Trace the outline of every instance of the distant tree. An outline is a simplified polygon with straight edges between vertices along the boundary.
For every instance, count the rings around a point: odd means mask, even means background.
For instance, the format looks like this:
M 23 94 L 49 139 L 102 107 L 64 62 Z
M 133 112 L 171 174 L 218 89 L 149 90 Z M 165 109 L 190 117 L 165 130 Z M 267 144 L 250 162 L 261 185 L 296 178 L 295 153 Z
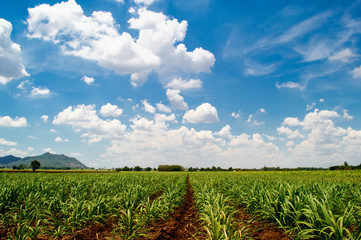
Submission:
M 145 171 L 151 171 L 153 169 L 151 167 L 147 167 L 146 166 Z
M 127 166 L 126 166 L 121 170 L 124 171 L 132 171 L 132 169 Z
M 26 164 L 22 164 L 18 167 L 17 168 L 17 169 L 22 170 L 27 168 L 27 165 Z
M 17 169 L 17 166 L 15 165 L 13 165 L 12 169 L 15 170 Z
M 34 171 L 40 167 L 41 165 L 41 163 L 39 161 L 35 160 L 33 160 L 30 165 L 30 166 L 32 169 Z
M 134 169 L 134 171 L 142 171 L 142 168 L 139 166 L 135 166 Z
M 346 160 L 344 163 L 344 166 L 347 166 L 345 167 L 349 166 L 348 162 Z
M 159 165 L 158 167 L 158 171 L 185 171 L 185 168 L 183 166 L 179 165 Z

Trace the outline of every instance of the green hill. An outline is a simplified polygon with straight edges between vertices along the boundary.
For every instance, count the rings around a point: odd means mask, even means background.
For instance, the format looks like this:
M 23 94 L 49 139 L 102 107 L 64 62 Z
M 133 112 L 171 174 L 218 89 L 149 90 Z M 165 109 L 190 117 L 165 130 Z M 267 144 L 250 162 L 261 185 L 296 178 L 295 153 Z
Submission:
M 27 164 L 25 165 L 30 166 L 30 164 L 33 160 L 37 160 L 41 163 L 41 167 L 39 168 L 87 168 L 87 166 L 86 166 L 78 160 L 74 158 L 66 156 L 62 154 L 61 155 L 57 154 L 45 153 L 45 154 L 37 156 L 26 157 L 16 161 L 7 164 L 7 166 L 12 167 L 13 165 L 18 166 L 22 164 Z
M 20 160 L 21 158 L 13 156 L 14 155 L 7 155 L 9 156 L 0 157 L 0 165 L 3 166 L 4 166 L 12 162 Z

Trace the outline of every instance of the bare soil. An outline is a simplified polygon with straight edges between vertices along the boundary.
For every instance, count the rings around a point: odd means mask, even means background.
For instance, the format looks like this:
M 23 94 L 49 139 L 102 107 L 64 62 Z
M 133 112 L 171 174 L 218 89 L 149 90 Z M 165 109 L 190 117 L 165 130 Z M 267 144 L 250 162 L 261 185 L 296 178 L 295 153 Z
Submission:
M 289 237 L 282 229 L 278 228 L 275 224 L 263 222 L 263 221 L 255 219 L 253 216 L 243 209 L 239 208 L 237 213 L 235 216 L 237 222 L 239 222 L 240 227 L 245 226 L 246 224 L 248 236 L 255 240 L 290 240 L 293 239 Z
M 206 239 L 205 235 L 199 231 L 200 227 L 198 223 L 198 212 L 195 206 L 194 197 L 194 192 L 189 182 L 189 177 L 187 177 L 187 187 L 183 205 L 176 209 L 168 220 L 159 220 L 152 223 L 147 227 L 148 231 L 147 232 L 146 237 L 139 238 L 139 240 L 165 240 L 169 239 L 176 240 L 197 239 L 201 240 Z

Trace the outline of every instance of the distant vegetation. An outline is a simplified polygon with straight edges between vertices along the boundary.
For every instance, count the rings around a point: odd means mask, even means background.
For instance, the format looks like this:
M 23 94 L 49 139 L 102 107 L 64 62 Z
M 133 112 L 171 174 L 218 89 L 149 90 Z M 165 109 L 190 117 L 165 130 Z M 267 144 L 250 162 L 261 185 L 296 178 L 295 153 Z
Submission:
M 185 168 L 183 166 L 179 165 L 159 165 L 158 167 L 158 171 L 169 171 L 167 172 L 174 171 L 185 171 Z
M 30 165 L 30 166 L 34 172 L 41 166 L 41 163 L 39 161 L 35 160 L 33 160 Z
M 333 170 L 354 170 L 361 169 L 361 164 L 357 166 L 350 166 L 345 160 L 344 165 L 334 166 L 332 166 L 328 169 Z

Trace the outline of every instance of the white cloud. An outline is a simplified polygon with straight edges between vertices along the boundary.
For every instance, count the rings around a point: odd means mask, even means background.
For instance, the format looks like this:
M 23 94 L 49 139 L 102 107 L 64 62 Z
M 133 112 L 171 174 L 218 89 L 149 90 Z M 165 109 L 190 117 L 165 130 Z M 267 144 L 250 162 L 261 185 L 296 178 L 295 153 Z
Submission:
M 352 53 L 352 51 L 348 48 L 342 50 L 341 51 L 336 53 L 328 58 L 330 61 L 334 61 L 349 62 L 354 58 L 359 57 L 359 55 Z
M 83 80 L 86 84 L 90 85 L 94 83 L 95 79 L 92 77 L 84 76 L 80 79 Z
M 313 104 L 308 105 L 310 104 L 307 104 L 306 108 L 306 112 L 307 111 L 311 110 L 315 107 L 316 103 L 311 103 Z
M 45 123 L 49 122 L 48 121 L 48 115 L 42 115 L 41 118 L 44 122 Z
M 11 155 L 19 157 L 24 157 L 28 155 L 28 152 L 27 151 L 23 151 L 15 148 L 12 148 L 10 149 L 6 151 L 5 151 L 1 149 L 0 150 L 0 155 L 4 156 L 7 155 Z
M 287 137 L 291 139 L 298 138 L 303 138 L 304 136 L 298 131 L 300 130 L 293 131 L 290 129 L 286 127 L 282 126 L 278 128 L 277 129 L 278 134 L 286 135 Z
M 54 133 L 58 132 L 54 129 L 50 129 L 49 131 L 53 133 Z
M 318 100 L 320 101 L 318 102 L 322 103 L 326 100 L 322 98 Z
M 173 114 L 168 115 L 168 116 L 164 114 L 155 114 L 154 116 L 154 120 L 158 122 L 164 122 L 166 121 L 177 122 L 176 119 L 175 115 Z
M 45 148 L 41 149 L 45 152 L 48 152 L 52 154 L 56 154 L 56 153 L 52 148 L 48 147 L 49 148 Z
M 59 137 L 56 137 L 54 141 L 57 142 L 68 142 L 71 140 L 64 138 L 66 139 L 62 139 L 62 138 L 58 136 Z
M 0 47 L 1 51 L 0 56 L 0 84 L 6 84 L 12 80 L 20 78 L 25 76 L 29 76 L 25 69 L 25 68 L 21 62 L 21 46 L 11 41 L 10 37 L 12 30 L 12 24 L 4 19 L 0 18 Z
M 232 137 L 231 131 L 231 127 L 228 125 L 227 125 L 220 130 L 220 131 L 215 133 L 215 135 L 221 136 L 222 138 L 231 139 Z
M 245 69 L 245 74 L 251 76 L 260 76 L 267 75 L 273 72 L 277 69 L 278 65 L 279 64 L 272 63 L 274 64 L 264 65 L 259 63 L 253 62 L 247 61 L 249 62 L 245 62 L 246 70 Z
M 156 0 L 134 0 L 134 2 L 138 5 L 143 5 L 148 6 L 154 2 Z
M 155 72 L 163 76 L 167 76 L 182 73 L 189 73 L 210 72 L 215 60 L 214 55 L 210 52 L 201 48 L 197 48 L 192 51 L 188 51 L 185 45 L 179 42 L 184 41 L 188 22 L 170 18 L 162 13 L 153 12 L 144 8 L 139 8 L 133 12 L 134 16 L 128 21 L 130 29 L 138 31 L 137 38 L 126 32 L 120 33 L 111 12 L 94 11 L 90 16 L 85 16 L 82 7 L 72 0 L 53 5 L 43 4 L 29 9 L 28 26 L 28 37 L 50 41 L 59 46 L 64 54 L 95 61 L 102 67 L 112 70 L 121 75 L 131 74 L 131 81 L 133 86 L 138 86 L 145 82 L 149 73 Z
M 118 117 L 122 115 L 123 111 L 122 109 L 118 108 L 118 106 L 107 103 L 107 104 L 102 106 L 100 112 L 102 116 L 109 117 Z
M 171 109 L 167 106 L 165 106 L 165 105 L 161 103 L 157 103 L 156 106 L 158 110 L 158 111 L 163 112 L 170 113 L 171 111 Z
M 283 88 L 298 89 L 302 90 L 305 88 L 303 87 L 298 83 L 289 81 L 290 82 L 286 82 L 279 84 L 281 83 L 276 82 L 276 87 L 279 89 Z
M 75 107 L 70 106 L 62 111 L 58 115 L 54 117 L 53 124 L 60 124 L 69 125 L 73 127 L 77 132 L 86 132 L 81 135 L 89 139 L 88 142 L 99 141 L 105 138 L 108 139 L 114 139 L 121 137 L 126 129 L 126 126 L 122 124 L 119 120 L 115 119 L 111 120 L 104 120 L 100 119 L 96 113 L 95 105 L 79 105 Z
M 261 113 L 266 113 L 267 112 L 264 108 L 260 108 L 259 111 Z
M 304 141 L 298 144 L 295 144 L 294 148 L 291 152 L 290 158 L 297 162 L 299 166 L 321 166 L 319 165 L 327 166 L 345 161 L 353 161 L 353 164 L 359 164 L 354 160 L 359 158 L 356 156 L 361 156 L 361 152 L 359 145 L 361 142 L 361 131 L 356 131 L 349 127 L 346 129 L 335 126 L 333 119 L 342 117 L 337 112 L 333 111 L 315 109 L 314 112 L 307 113 L 302 121 L 294 118 L 287 118 L 292 120 L 283 121 L 286 122 L 292 122 L 294 127 L 301 127 L 307 134 Z
M 232 112 L 231 116 L 236 119 L 240 118 L 240 114 L 242 113 L 238 112 L 239 113 Z
M 248 123 L 251 123 L 253 115 L 251 114 L 250 114 L 247 120 Z
M 294 141 L 287 141 L 287 144 L 286 142 L 285 146 L 290 147 L 294 146 L 295 142 L 294 144 Z
M 180 92 L 180 90 L 167 89 L 166 93 L 167 97 L 170 102 L 171 105 L 173 109 L 187 110 L 188 108 L 188 106 L 186 102 L 185 102 L 183 97 L 179 94 Z
M 332 14 L 333 13 L 329 11 L 325 11 L 327 12 L 320 13 L 309 18 L 293 26 L 283 34 L 282 35 L 278 37 L 277 42 L 279 42 L 283 43 L 292 41 L 314 30 L 315 30 L 323 25 Z
M 31 147 L 28 147 L 27 150 L 29 152 L 33 151 L 35 149 Z
M 145 111 L 153 114 L 154 112 L 155 114 L 156 109 L 151 105 L 149 104 L 147 100 L 143 100 L 142 103 L 144 107 L 144 109 Z
M 16 142 L 10 141 L 3 138 L 0 138 L 0 145 L 12 146 L 16 146 L 18 144 Z
M 30 135 L 30 136 L 27 137 L 30 139 L 38 139 L 38 137 Z
M 183 122 L 196 123 L 213 123 L 219 121 L 216 108 L 211 105 L 212 104 L 207 103 L 203 103 L 194 110 L 192 109 L 186 112 L 183 117 Z
M 352 72 L 353 78 L 358 79 L 356 78 L 360 79 L 361 77 L 361 66 L 359 67 L 354 68 L 351 72 Z
M 0 116 L 0 126 L 11 127 L 26 127 L 28 126 L 27 119 L 24 117 L 17 117 L 13 119 L 9 116 Z
M 133 111 L 139 108 L 139 104 L 135 104 L 137 105 L 132 106 L 132 109 Z
M 166 88 L 171 89 L 185 90 L 189 89 L 200 88 L 202 87 L 202 81 L 199 79 L 190 79 L 189 81 L 181 79 L 182 78 L 175 78 L 165 86 Z
M 343 109 L 342 111 L 343 113 L 343 118 L 350 120 L 354 119 L 352 118 L 354 117 L 348 114 L 348 110 L 347 109 Z
M 49 89 L 45 87 L 41 87 L 37 88 L 38 87 L 32 87 L 31 93 L 30 93 L 32 97 L 45 96 L 49 95 L 50 94 L 50 90 Z
M 19 89 L 23 92 L 25 93 L 29 90 L 27 90 L 29 85 L 30 86 L 31 85 L 29 81 L 30 80 L 26 80 L 21 82 L 20 82 L 18 86 L 16 87 Z

